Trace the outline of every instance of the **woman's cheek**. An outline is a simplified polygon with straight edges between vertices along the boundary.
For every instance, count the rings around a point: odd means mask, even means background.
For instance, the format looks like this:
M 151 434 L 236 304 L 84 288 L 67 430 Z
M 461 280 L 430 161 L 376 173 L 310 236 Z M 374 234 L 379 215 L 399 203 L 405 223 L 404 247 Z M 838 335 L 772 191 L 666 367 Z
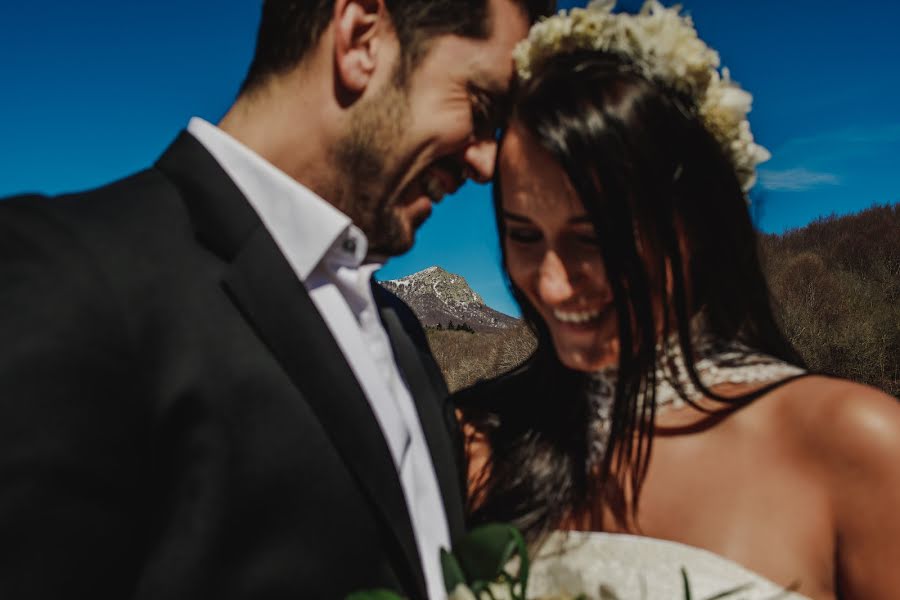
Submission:
M 507 269 L 511 280 L 518 288 L 524 291 L 528 289 L 527 280 L 527 274 L 529 270 L 528 261 L 518 247 L 514 244 L 506 243 Z

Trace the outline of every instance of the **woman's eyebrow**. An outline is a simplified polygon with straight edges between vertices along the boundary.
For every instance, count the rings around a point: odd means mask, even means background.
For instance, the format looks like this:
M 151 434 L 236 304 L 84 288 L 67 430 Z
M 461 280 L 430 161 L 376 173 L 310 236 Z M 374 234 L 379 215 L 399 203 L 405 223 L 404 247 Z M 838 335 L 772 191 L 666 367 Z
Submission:
M 504 210 L 502 214 L 505 219 L 525 223 L 529 223 L 532 221 L 528 217 L 519 214 Z
M 503 210 L 502 214 L 505 219 L 518 222 L 527 223 L 532 223 L 531 219 L 525 216 L 505 210 Z M 567 223 L 575 225 L 588 224 L 593 224 L 591 217 L 587 215 L 578 215 L 569 219 Z

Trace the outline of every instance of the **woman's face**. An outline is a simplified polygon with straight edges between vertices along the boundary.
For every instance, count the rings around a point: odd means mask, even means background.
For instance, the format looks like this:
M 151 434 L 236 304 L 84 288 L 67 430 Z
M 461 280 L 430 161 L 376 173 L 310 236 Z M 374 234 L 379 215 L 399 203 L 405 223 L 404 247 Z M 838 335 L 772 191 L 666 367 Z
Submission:
M 617 328 L 612 293 L 608 283 L 594 227 L 563 169 L 514 121 L 506 135 L 499 158 L 499 166 L 502 183 L 502 216 L 506 231 L 504 243 L 510 279 L 525 295 L 547 324 L 558 356 L 565 366 L 579 371 L 593 371 L 616 363 L 618 356 Z

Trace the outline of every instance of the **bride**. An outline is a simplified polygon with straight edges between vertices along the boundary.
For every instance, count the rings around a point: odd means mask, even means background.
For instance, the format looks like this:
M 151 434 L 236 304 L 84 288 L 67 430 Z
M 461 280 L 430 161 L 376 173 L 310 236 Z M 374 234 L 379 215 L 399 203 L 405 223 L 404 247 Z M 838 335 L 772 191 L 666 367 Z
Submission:
M 713 587 L 755 584 L 739 598 L 772 597 L 771 590 L 792 589 L 793 597 L 881 600 L 900 596 L 900 407 L 894 399 L 866 386 L 810 373 L 778 328 L 760 266 L 746 196 L 766 151 L 754 143 L 746 119 L 751 98 L 718 69 L 718 55 L 697 38 L 691 20 L 650 1 L 639 15 L 613 14 L 609 1 L 564 13 L 536 25 L 514 54 L 519 78 L 509 125 L 503 135 L 494 195 L 504 261 L 514 295 L 540 340 L 536 356 L 516 371 L 458 394 L 457 402 L 468 440 L 471 523 L 510 521 L 545 549 L 580 543 L 593 548 L 575 572 L 593 584 L 630 585 L 642 577 L 650 598 L 681 598 L 681 581 L 658 582 L 655 573 L 665 567 Z

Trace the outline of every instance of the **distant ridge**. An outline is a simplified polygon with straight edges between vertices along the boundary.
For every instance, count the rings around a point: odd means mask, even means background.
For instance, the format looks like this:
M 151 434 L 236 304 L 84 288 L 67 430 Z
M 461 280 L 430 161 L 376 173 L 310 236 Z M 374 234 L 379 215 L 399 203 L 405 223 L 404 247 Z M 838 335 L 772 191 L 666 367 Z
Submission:
M 402 299 L 410 306 L 424 326 L 431 327 L 439 326 L 446 328 L 451 322 L 456 326 L 465 324 L 474 331 L 483 332 L 509 328 L 519 323 L 517 319 L 488 307 L 480 296 L 470 288 L 465 279 L 461 276 L 450 273 L 439 267 L 433 266 L 403 278 L 381 282 L 382 286 Z

